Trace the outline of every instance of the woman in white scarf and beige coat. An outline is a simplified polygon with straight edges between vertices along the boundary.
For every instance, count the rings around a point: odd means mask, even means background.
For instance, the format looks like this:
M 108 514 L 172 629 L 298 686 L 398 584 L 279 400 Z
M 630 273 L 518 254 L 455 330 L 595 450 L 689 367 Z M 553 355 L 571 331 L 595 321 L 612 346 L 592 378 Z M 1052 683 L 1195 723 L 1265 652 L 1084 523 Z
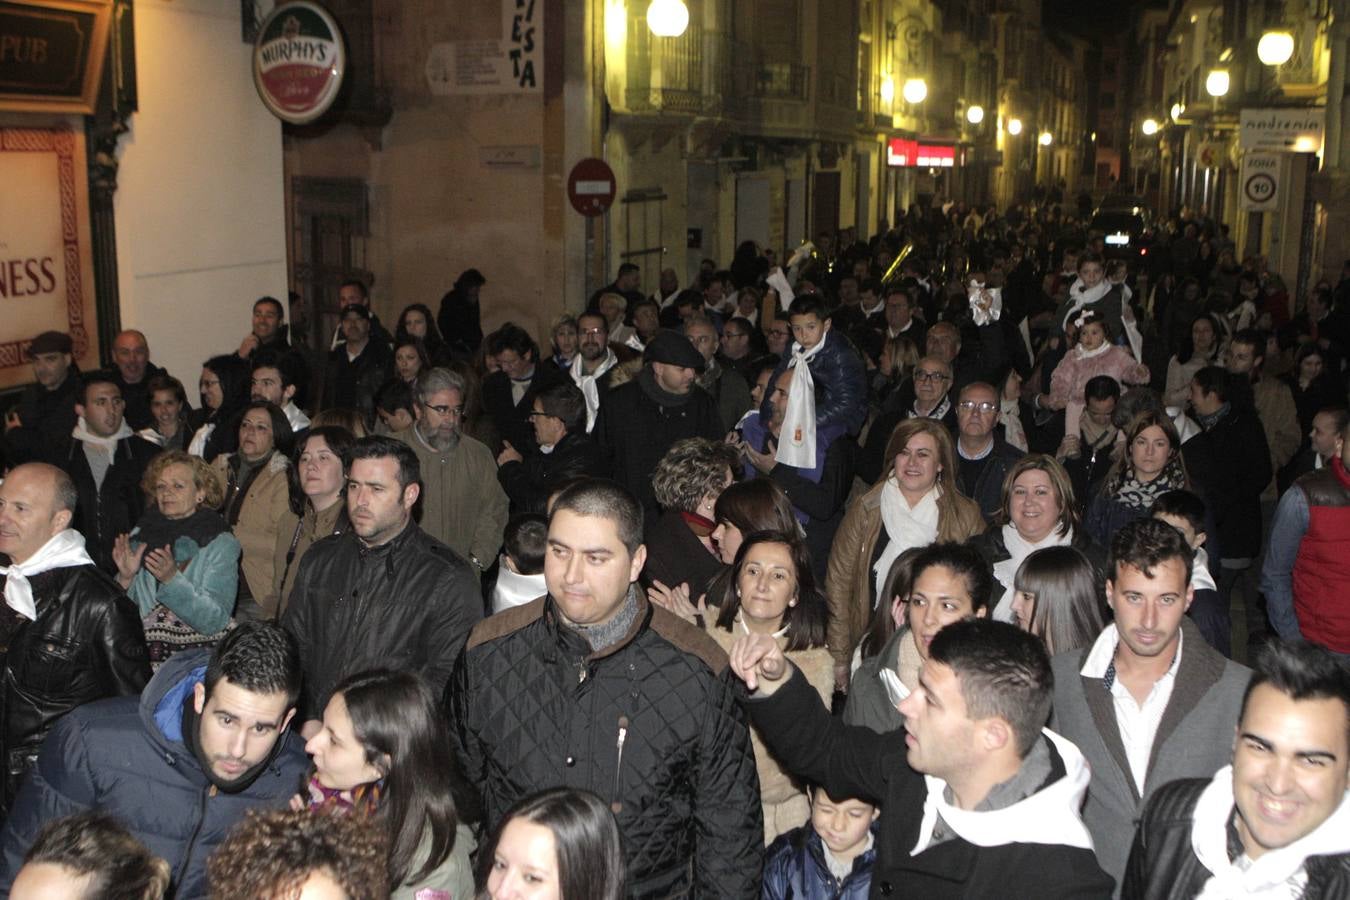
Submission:
M 829 559 L 826 590 L 831 612 L 828 641 L 835 664 L 836 685 L 844 689 L 853 648 L 862 637 L 892 563 L 903 551 L 938 541 L 963 542 L 984 529 L 984 521 L 977 505 L 959 492 L 954 482 L 957 465 L 953 440 L 941 421 L 914 417 L 897 424 L 887 444 L 884 459 L 890 462 L 877 484 L 849 507 L 836 535 Z

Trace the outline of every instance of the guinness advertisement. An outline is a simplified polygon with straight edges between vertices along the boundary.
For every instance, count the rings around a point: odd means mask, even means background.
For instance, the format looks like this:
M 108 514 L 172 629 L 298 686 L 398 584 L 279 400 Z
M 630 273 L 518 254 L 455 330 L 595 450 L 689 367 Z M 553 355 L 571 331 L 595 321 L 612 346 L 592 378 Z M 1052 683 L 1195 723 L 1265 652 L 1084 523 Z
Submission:
M 48 0 L 40 3 L 0 0 L 0 110 L 88 114 L 93 113 L 107 44 L 112 7 L 111 0 Z

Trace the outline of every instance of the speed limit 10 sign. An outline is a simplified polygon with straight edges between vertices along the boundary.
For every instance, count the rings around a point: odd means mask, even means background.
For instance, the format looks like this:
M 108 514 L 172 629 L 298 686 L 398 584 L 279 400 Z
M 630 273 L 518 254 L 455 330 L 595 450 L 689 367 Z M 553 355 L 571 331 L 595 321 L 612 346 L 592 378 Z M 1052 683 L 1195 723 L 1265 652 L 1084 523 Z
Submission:
M 1244 154 L 1240 176 L 1240 206 L 1242 210 L 1253 211 L 1273 210 L 1278 206 L 1280 189 L 1281 154 L 1264 152 L 1249 151 Z

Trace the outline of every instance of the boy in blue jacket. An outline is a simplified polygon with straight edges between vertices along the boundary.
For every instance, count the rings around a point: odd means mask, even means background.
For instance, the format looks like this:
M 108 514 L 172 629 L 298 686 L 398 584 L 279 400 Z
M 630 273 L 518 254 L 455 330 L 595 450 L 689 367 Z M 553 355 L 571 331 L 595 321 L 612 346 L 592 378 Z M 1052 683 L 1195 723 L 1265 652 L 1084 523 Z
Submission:
M 869 895 L 872 868 L 876 853 L 873 826 L 880 812 L 877 808 L 860 800 L 832 798 L 821 787 L 811 789 L 811 822 L 779 836 L 768 848 L 763 880 L 763 900 L 863 900 Z

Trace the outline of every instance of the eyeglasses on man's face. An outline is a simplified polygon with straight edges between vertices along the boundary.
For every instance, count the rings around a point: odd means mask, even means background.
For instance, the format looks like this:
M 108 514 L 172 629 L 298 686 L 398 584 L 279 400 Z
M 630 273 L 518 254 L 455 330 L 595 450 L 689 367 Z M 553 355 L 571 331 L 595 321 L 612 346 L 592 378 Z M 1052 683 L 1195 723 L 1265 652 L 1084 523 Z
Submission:
M 913 378 L 918 382 L 928 383 L 929 382 L 940 382 L 945 381 L 949 378 L 945 373 L 925 370 L 917 370 Z

